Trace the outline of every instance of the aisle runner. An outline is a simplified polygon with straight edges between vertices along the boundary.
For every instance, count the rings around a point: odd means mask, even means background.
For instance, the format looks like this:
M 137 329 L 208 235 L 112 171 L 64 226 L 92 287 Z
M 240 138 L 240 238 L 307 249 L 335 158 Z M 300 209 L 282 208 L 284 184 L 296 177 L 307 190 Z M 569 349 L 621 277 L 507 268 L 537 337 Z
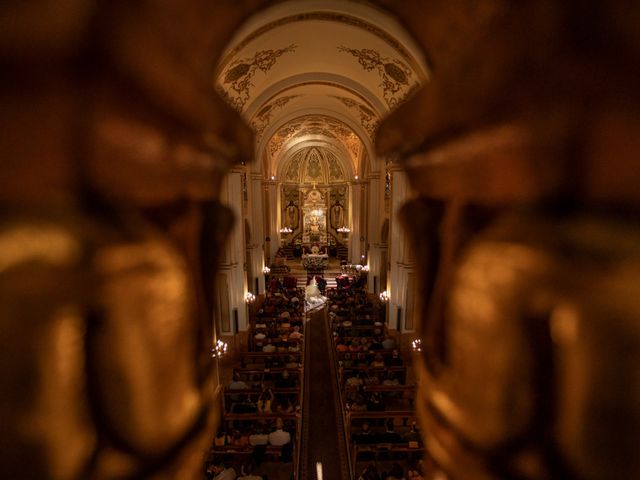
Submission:
M 342 414 L 337 393 L 337 380 L 330 350 L 330 339 L 327 332 L 325 307 L 312 315 L 305 327 L 305 382 L 302 448 L 302 480 L 316 480 L 316 462 L 321 462 L 323 466 L 323 479 L 349 480 L 346 448 L 342 425 Z

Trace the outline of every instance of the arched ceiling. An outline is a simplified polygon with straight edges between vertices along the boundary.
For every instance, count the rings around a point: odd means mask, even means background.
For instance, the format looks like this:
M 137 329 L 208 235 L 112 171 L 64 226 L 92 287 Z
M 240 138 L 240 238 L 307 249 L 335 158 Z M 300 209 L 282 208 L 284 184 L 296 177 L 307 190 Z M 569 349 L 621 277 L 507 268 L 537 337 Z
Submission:
M 279 3 L 250 19 L 232 40 L 219 65 L 215 76 L 216 88 L 227 101 L 245 116 L 256 132 L 256 156 L 266 159 L 265 176 L 279 171 L 278 162 L 287 161 L 294 146 L 307 142 L 326 142 L 337 148 L 350 161 L 352 177 L 362 170 L 362 159 L 370 157 L 374 134 L 380 120 L 428 79 L 426 64 L 411 39 L 393 19 L 377 8 L 360 1 L 330 0 L 293 0 Z

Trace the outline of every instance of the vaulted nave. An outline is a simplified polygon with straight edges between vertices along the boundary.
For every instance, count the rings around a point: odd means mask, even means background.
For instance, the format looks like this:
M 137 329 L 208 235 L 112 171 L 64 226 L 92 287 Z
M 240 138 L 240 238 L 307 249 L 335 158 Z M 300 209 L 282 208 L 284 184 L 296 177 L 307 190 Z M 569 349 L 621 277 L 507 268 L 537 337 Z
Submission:
M 640 197 L 637 185 L 640 174 L 640 6 L 629 0 L 91 0 L 5 0 L 0 7 L 0 125 L 0 422 L 0 477 L 11 479 L 244 479 L 623 480 L 640 477 Z

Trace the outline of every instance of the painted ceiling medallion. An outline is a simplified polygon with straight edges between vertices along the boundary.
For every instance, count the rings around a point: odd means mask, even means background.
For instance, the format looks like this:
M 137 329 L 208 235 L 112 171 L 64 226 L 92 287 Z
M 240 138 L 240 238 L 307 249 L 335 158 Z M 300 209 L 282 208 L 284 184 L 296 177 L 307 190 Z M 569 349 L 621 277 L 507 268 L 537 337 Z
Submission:
M 252 82 L 253 78 L 258 70 L 267 73 L 275 64 L 278 58 L 284 54 L 293 52 L 297 49 L 297 44 L 292 44 L 284 48 L 263 50 L 257 52 L 251 57 L 236 60 L 230 64 L 222 74 L 220 92 L 227 101 L 235 108 L 241 112 L 250 97 L 250 88 L 254 86 Z
M 371 72 L 376 70 L 383 82 L 379 85 L 383 90 L 383 96 L 386 102 L 389 107 L 395 107 L 414 89 L 418 87 L 418 83 L 409 81 L 413 75 L 412 69 L 400 60 L 387 57 L 382 57 L 379 52 L 371 49 L 354 49 L 343 46 L 337 46 L 338 52 L 349 53 L 358 59 L 358 61 L 365 71 Z

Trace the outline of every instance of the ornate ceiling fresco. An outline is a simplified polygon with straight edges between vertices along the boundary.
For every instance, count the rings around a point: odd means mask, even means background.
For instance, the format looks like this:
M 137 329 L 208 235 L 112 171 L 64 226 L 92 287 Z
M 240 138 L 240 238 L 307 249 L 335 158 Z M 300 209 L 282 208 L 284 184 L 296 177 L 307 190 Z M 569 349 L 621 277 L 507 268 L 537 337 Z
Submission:
M 281 127 L 270 139 L 267 150 L 272 159 L 277 159 L 286 150 L 287 145 L 294 143 L 296 139 L 305 138 L 312 140 L 321 140 L 334 145 L 348 153 L 355 172 L 364 148 L 361 139 L 351 128 L 344 123 L 331 117 L 322 115 L 307 115 L 298 119 L 292 120 Z
M 343 167 L 339 159 L 330 149 L 316 146 L 311 146 L 299 150 L 289 157 L 284 165 L 281 177 L 282 181 L 286 183 L 305 184 L 326 184 L 343 182 L 347 180 Z
M 350 176 L 362 171 L 362 159 L 373 158 L 372 144 L 375 131 L 381 119 L 428 79 L 426 63 L 398 24 L 383 12 L 361 1 L 337 0 L 293 0 L 276 4 L 248 21 L 231 42 L 215 74 L 216 88 L 227 101 L 245 116 L 256 132 L 256 155 L 260 158 L 267 157 L 265 176 L 280 170 L 276 162 L 289 160 L 287 154 L 301 143 L 323 141 L 333 144 L 352 164 Z

